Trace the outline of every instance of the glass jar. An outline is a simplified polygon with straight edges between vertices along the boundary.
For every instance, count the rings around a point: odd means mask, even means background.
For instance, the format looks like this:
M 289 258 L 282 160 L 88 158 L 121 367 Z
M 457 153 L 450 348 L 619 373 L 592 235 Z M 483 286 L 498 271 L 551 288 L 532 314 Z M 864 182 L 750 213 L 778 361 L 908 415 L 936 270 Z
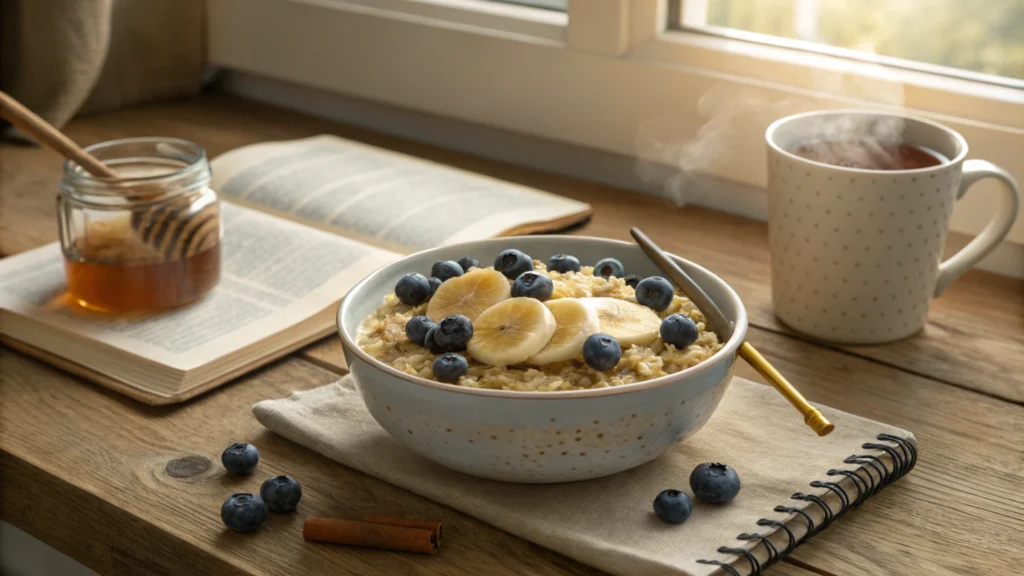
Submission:
M 204 150 L 198 145 L 181 139 L 155 137 L 122 139 L 93 145 L 85 149 L 118 173 L 118 178 L 100 178 L 91 175 L 76 163 L 66 161 L 57 201 L 57 218 L 69 290 L 72 298 L 85 307 L 102 311 L 163 310 L 195 302 L 219 282 L 221 225 L 217 194 L 208 187 L 212 174 Z

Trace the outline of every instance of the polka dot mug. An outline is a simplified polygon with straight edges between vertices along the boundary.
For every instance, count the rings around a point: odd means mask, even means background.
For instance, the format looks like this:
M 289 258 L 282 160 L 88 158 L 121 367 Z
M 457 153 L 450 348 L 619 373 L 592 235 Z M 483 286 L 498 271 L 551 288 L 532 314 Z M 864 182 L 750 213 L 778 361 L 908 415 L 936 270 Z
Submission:
M 804 113 L 780 119 L 767 128 L 769 225 L 773 306 L 778 318 L 797 331 L 832 342 L 865 344 L 889 342 L 909 336 L 923 328 L 930 300 L 940 294 L 946 286 L 996 247 L 1010 231 L 1019 209 L 1020 191 L 1010 174 L 984 160 L 965 160 L 969 148 L 961 134 L 926 119 L 874 111 L 841 110 Z M 915 146 L 935 156 L 938 164 L 916 169 L 867 169 L 816 162 L 793 152 L 798 148 L 820 142 L 834 142 L 886 151 L 899 144 Z M 954 204 L 972 184 L 988 176 L 1003 182 L 1001 206 L 983 232 L 959 252 L 943 262 L 942 253 Z

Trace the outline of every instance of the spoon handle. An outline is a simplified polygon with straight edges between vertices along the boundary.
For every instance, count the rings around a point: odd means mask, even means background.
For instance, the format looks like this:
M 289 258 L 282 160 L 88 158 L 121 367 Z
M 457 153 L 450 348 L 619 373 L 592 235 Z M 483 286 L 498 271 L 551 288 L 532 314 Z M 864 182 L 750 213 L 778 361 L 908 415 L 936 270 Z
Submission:
M 652 260 L 696 305 L 710 322 L 712 329 L 722 342 L 726 342 L 732 334 L 734 326 L 725 316 L 717 305 L 672 259 L 637 228 L 633 227 L 630 232 L 639 245 Z M 820 411 L 809 403 L 797 389 L 769 362 L 748 342 L 743 342 L 737 353 L 782 394 L 804 417 L 804 422 L 820 436 L 824 436 L 832 432 L 834 427 Z
M 766 359 L 746 340 L 740 347 L 738 353 L 743 359 L 771 384 L 803 415 L 805 424 L 812 428 L 819 436 L 826 436 L 834 430 L 834 425 L 830 423 L 820 410 L 810 404 L 796 388 Z
M 65 157 L 77 163 L 95 177 L 114 178 L 119 177 L 113 170 L 81 148 L 63 133 L 4 92 L 0 91 L 0 116 L 15 126 Z
M 679 287 L 701 311 L 709 321 L 712 330 L 723 343 L 731 337 L 734 327 L 714 301 L 684 272 L 672 258 L 636 227 L 632 227 L 630 231 L 637 243 L 658 267 L 667 274 L 670 280 Z

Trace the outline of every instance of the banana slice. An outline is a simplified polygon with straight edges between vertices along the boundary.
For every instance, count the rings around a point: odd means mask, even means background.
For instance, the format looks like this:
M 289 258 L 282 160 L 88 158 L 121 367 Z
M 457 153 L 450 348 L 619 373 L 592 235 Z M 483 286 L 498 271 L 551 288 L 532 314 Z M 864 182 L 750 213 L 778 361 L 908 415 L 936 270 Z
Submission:
M 544 303 L 554 316 L 556 323 L 556 328 L 551 338 L 543 349 L 526 360 L 527 364 L 541 365 L 570 360 L 579 356 L 582 352 L 583 345 L 588 337 L 599 331 L 600 327 L 599 317 L 596 310 L 588 307 L 578 299 L 570 298 L 562 298 L 548 301 Z
M 437 322 L 450 315 L 461 314 L 473 321 L 487 309 L 511 296 L 511 290 L 509 282 L 503 274 L 493 269 L 479 269 L 472 269 L 461 276 L 448 279 L 439 286 L 427 305 L 427 316 Z
M 600 297 L 596 298 L 582 298 L 578 300 L 585 305 L 596 311 L 599 319 L 601 333 L 607 334 L 615 338 L 623 349 L 636 345 L 650 345 L 658 338 L 661 321 L 660 317 L 651 309 L 636 303 L 609 297 Z
M 473 325 L 474 331 L 467 348 L 470 355 L 478 361 L 494 366 L 505 366 L 520 363 L 542 350 L 556 330 L 556 320 L 551 311 L 541 302 L 532 298 L 511 298 L 494 305 L 478 316 Z

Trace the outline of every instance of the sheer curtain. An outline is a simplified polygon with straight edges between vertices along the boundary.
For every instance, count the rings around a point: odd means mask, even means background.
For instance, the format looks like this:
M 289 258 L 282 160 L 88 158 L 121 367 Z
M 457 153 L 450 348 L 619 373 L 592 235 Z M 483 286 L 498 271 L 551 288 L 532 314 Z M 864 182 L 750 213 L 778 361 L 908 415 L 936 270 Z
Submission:
M 62 126 L 77 113 L 110 109 L 140 102 L 197 93 L 202 83 L 204 52 L 204 0 L 0 0 L 0 87 L 55 125 Z

